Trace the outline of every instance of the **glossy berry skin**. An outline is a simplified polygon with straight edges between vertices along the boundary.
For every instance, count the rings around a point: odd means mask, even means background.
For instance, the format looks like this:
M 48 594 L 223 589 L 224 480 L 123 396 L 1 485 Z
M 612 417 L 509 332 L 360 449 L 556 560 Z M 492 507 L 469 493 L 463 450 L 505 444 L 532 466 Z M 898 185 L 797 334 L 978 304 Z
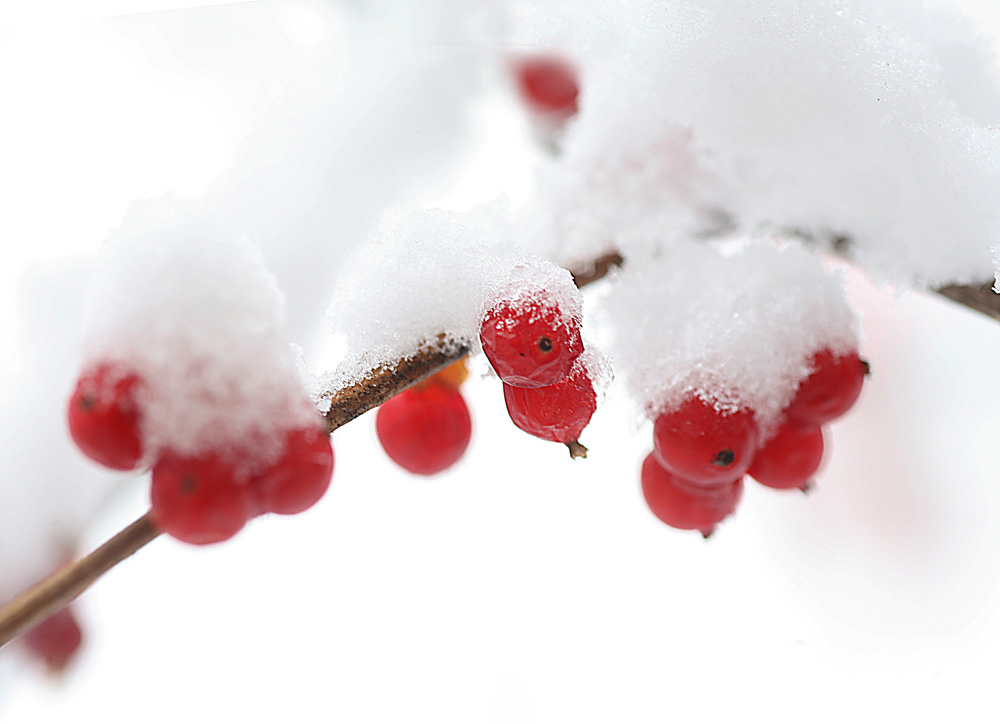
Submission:
M 642 492 L 648 507 L 654 515 L 669 526 L 684 530 L 699 530 L 705 538 L 711 535 L 718 524 L 737 509 L 743 490 L 743 481 L 741 476 L 723 485 L 709 488 L 684 480 L 661 467 L 651 452 L 644 460 L 641 471 Z
M 538 112 L 568 116 L 576 114 L 579 87 L 575 70 L 565 61 L 559 58 L 550 56 L 539 56 L 520 60 L 515 65 L 514 69 L 519 91 L 524 100 L 530 107 Z
M 247 481 L 238 479 L 233 464 L 211 452 L 200 457 L 184 457 L 167 451 L 152 469 L 151 494 L 152 514 L 158 528 L 178 539 L 193 544 L 208 544 L 224 541 L 240 531 L 256 510 Z
M 83 637 L 82 630 L 77 620 L 69 608 L 64 608 L 43 621 L 25 633 L 23 637 L 23 643 L 32 655 L 44 662 L 50 673 L 61 673 L 69 665 L 82 645 Z
M 419 389 L 408 389 L 379 406 L 376 418 L 376 434 L 387 455 L 397 464 L 411 473 L 422 475 L 433 475 L 448 469 L 462 457 L 471 439 L 471 418 L 464 399 L 458 390 L 439 385 L 434 385 Z
M 68 403 L 68 421 L 71 436 L 77 446 L 87 457 L 108 468 L 124 471 L 136 469 L 143 460 L 143 448 L 140 427 L 140 409 L 135 396 L 142 383 L 137 375 L 124 372 L 119 368 L 107 364 L 99 366 L 80 377 Z
M 811 425 L 820 425 L 841 417 L 854 405 L 860 394 L 869 366 L 854 352 L 838 356 L 828 349 L 824 349 L 813 355 L 810 364 L 811 374 L 801 382 L 794 398 L 785 411 L 788 419 Z
M 310 427 L 291 430 L 286 434 L 284 451 L 278 460 L 250 482 L 251 493 L 256 500 L 258 511 L 290 515 L 303 512 L 318 502 L 329 488 L 334 468 L 334 455 L 329 433 L 319 428 Z
M 569 375 L 553 385 L 540 388 L 524 388 L 503 384 L 504 397 L 509 415 L 516 426 L 528 433 L 545 440 L 564 443 L 577 441 L 596 409 L 596 395 L 590 375 L 585 365 L 578 363 Z
M 748 472 L 753 479 L 765 486 L 777 489 L 794 489 L 807 490 L 812 477 L 820 467 L 824 450 L 823 434 L 821 427 L 804 427 L 792 422 L 786 422 L 772 439 L 765 444 L 756 454 Z
M 505 383 L 516 387 L 537 388 L 556 384 L 568 374 L 584 348 L 577 321 L 565 317 L 555 306 L 532 300 L 517 302 L 503 301 L 493 307 L 485 316 L 480 328 L 480 338 L 486 355 L 497 374 Z
M 734 411 L 717 409 L 712 403 L 694 395 L 685 400 L 679 408 L 661 414 L 654 423 L 654 454 L 661 465 L 683 479 L 703 485 L 729 484 L 747 472 L 758 446 L 758 430 L 753 412 L 743 407 Z

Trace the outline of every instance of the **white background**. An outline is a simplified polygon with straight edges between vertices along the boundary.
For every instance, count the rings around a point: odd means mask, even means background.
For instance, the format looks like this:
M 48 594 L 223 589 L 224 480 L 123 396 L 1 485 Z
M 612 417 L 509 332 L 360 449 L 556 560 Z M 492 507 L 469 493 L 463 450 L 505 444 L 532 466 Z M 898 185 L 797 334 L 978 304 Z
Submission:
M 880 290 L 852 275 L 851 299 L 865 313 L 865 352 L 875 371 L 855 412 L 834 426 L 826 468 L 811 496 L 748 487 L 741 509 L 710 541 L 662 526 L 643 508 L 637 469 L 651 442 L 648 426 L 635 431 L 621 401 L 611 398 L 582 438 L 593 454 L 571 463 L 563 448 L 527 438 L 507 421 L 497 380 L 475 378 L 465 387 L 477 428 L 465 461 L 431 481 L 408 477 L 380 454 L 369 415 L 334 434 L 337 465 L 332 492 L 312 511 L 296 518 L 259 520 L 229 543 L 201 550 L 160 539 L 110 574 L 79 602 L 89 642 L 76 668 L 61 682 L 48 681 L 22 659 L 7 660 L 0 714 L 10 722 L 120 721 L 593 722 L 717 721 L 755 715 L 775 721 L 980 720 L 994 710 L 1000 639 L 1000 491 L 997 480 L 1000 325 L 938 300 Z M 503 190 L 523 196 L 535 152 L 523 117 L 488 64 L 462 69 L 465 50 L 439 47 L 412 56 L 390 44 L 360 65 L 350 38 L 395 38 L 394 3 L 330 5 L 303 2 L 188 9 L 85 25 L 41 2 L 31 23 L 13 14 L 0 38 L 0 181 L 6 261 L 0 271 L 4 309 L 13 310 L 26 283 L 92 255 L 134 197 L 206 194 L 261 239 L 288 296 L 296 338 L 322 361 L 321 294 L 382 207 L 402 194 L 459 206 Z M 91 547 L 144 510 L 144 481 L 136 480 L 85 537 Z M 990 32 L 1000 35 L 998 11 L 968 1 Z M 0 334 L 14 339 L 26 317 L 0 316 Z M 430 87 L 440 68 L 454 69 L 454 89 Z M 448 112 L 471 98 L 471 113 L 455 123 Z M 126 11 L 122 3 L 93 4 L 91 14 Z M 66 446 L 57 409 L 48 435 Z M 329 99 L 303 73 L 328 81 Z M 7 348 L 8 370 L 19 370 L 16 349 Z M 72 302 L 54 312 L 74 319 Z

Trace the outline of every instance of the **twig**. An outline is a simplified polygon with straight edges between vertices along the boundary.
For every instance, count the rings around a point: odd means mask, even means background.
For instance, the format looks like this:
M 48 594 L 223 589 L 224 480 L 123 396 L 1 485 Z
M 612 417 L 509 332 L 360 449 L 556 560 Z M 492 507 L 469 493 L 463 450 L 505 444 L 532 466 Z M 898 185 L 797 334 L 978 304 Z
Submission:
M 949 285 L 935 289 L 936 293 L 973 310 L 988 316 L 1000 322 L 1000 295 L 993 291 L 993 281 L 975 285 Z
M 73 561 L 0 608 L 0 647 L 64 607 L 82 593 L 114 566 L 137 551 L 160 534 L 152 520 L 150 512 L 118 533 L 86 557 Z M 448 349 L 440 346 L 426 348 L 399 361 L 392 369 L 375 369 L 361 381 L 332 394 L 330 411 L 323 417 L 330 432 L 374 408 L 409 387 L 420 382 L 468 354 L 467 347 Z M 574 280 L 579 287 L 594 282 L 622 263 L 622 257 L 616 253 L 601 257 L 586 269 L 573 273 Z
M 148 512 L 107 541 L 90 554 L 65 566 L 0 608 L 0 646 L 4 645 L 20 633 L 29 629 L 63 608 L 78 596 L 106 572 L 160 535 Z

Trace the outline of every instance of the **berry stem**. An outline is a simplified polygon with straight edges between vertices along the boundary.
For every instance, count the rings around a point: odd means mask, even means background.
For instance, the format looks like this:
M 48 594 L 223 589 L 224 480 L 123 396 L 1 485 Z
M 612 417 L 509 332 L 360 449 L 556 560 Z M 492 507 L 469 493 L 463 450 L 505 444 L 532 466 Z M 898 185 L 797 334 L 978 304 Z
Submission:
M 587 455 L 588 449 L 578 441 L 575 440 L 564 443 L 569 450 L 570 455 L 572 459 L 582 458 L 586 459 Z
M 148 512 L 108 540 L 87 556 L 71 562 L 0 608 L 0 646 L 5 645 L 18 635 L 31 628 L 63 608 L 88 588 L 106 572 L 160 535 Z

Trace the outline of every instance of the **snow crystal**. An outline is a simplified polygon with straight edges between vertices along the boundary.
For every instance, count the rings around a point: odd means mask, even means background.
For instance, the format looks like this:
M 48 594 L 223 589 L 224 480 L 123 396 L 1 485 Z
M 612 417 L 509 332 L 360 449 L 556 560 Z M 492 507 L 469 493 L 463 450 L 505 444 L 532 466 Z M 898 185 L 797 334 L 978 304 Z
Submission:
M 657 237 L 667 229 L 691 233 L 710 230 L 725 218 L 744 229 L 796 229 L 819 241 L 849 237 L 854 258 L 873 271 L 894 281 L 926 286 L 988 279 L 992 268 L 990 247 L 1000 248 L 1000 100 L 1000 87 L 988 46 L 967 21 L 944 9 L 926 10 L 920 2 L 833 0 L 760 0 L 736 4 L 725 0 L 695 0 L 683 3 L 576 3 L 570 15 L 531 10 L 549 30 L 547 41 L 576 52 L 584 69 L 579 113 L 564 138 L 564 153 L 543 176 L 536 224 L 544 252 L 561 259 L 611 246 L 644 248 L 664 242 Z
M 164 201 L 137 204 L 112 236 L 107 262 L 91 290 L 86 310 L 86 355 L 89 367 L 106 361 L 137 372 L 145 383 L 142 394 L 144 440 L 151 453 L 166 447 L 189 456 L 216 449 L 247 457 L 248 463 L 259 463 L 280 453 L 281 438 L 275 431 L 316 422 L 316 413 L 300 383 L 295 354 L 285 337 L 283 299 L 272 275 L 265 268 L 259 250 L 248 242 L 230 239 L 207 218 L 180 202 Z
M 334 333 L 344 337 L 349 355 L 328 384 L 341 385 L 357 381 L 374 368 L 389 366 L 429 345 L 441 345 L 445 350 L 479 349 L 479 326 L 486 311 L 501 299 L 512 299 L 544 293 L 546 300 L 555 302 L 567 317 L 580 320 L 583 302 L 568 271 L 513 246 L 513 230 L 507 211 L 501 204 L 491 204 L 460 215 L 442 211 L 407 208 L 388 211 L 379 228 L 362 248 L 339 280 L 328 312 Z
M 610 348 L 618 372 L 650 418 L 677 405 L 690 393 L 707 393 L 723 405 L 746 405 L 754 409 L 765 435 L 773 431 L 781 413 L 808 372 L 811 354 L 827 346 L 837 354 L 858 348 L 858 321 L 845 300 L 841 274 L 827 272 L 817 256 L 797 245 L 762 239 L 743 243 L 725 253 L 713 246 L 695 242 L 678 243 L 666 254 L 633 260 L 615 277 L 615 285 L 602 302 L 599 312 L 614 329 Z

